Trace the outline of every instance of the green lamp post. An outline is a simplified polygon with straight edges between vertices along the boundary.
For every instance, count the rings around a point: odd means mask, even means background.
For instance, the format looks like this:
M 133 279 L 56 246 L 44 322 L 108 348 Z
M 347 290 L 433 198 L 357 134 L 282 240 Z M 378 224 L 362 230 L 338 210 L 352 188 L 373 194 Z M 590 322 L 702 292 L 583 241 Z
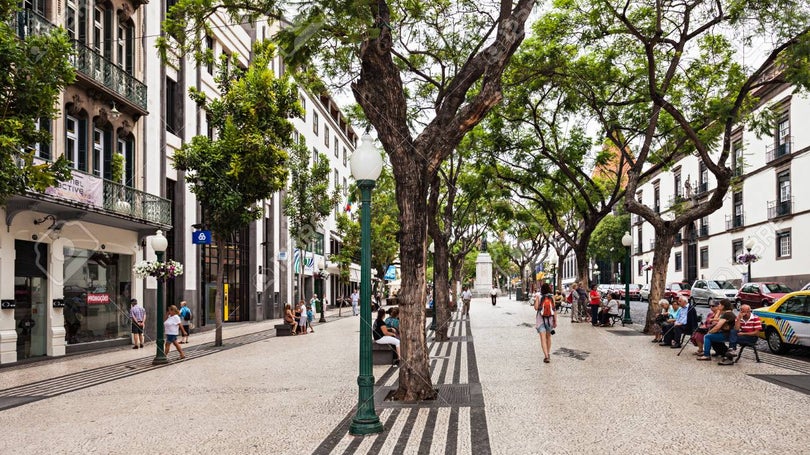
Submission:
M 374 378 L 372 368 L 371 299 L 371 275 L 370 212 L 371 192 L 381 172 L 383 163 L 380 153 L 374 146 L 370 135 L 366 133 L 362 137 L 360 146 L 353 153 L 351 159 L 351 172 L 361 191 L 361 246 L 360 321 L 359 374 L 357 382 L 359 387 L 358 402 L 356 413 L 352 420 L 349 431 L 353 435 L 365 435 L 383 432 L 383 426 L 376 413 L 374 405 Z
M 621 241 L 626 250 L 625 273 L 625 311 L 622 323 L 623 325 L 632 324 L 632 321 L 630 311 L 630 297 L 629 286 L 631 278 L 630 267 L 630 248 L 631 248 L 633 239 L 629 232 L 626 231 Z
M 164 284 L 163 279 L 157 278 L 157 295 L 156 316 L 155 318 L 157 331 L 156 336 L 156 354 L 152 363 L 154 365 L 167 364 L 168 360 L 165 354 L 165 341 L 164 328 L 162 319 L 164 315 L 163 286 Z M 168 245 L 168 241 L 164 235 L 162 230 L 158 230 L 151 240 L 151 245 L 156 254 L 158 263 L 163 262 L 163 257 Z

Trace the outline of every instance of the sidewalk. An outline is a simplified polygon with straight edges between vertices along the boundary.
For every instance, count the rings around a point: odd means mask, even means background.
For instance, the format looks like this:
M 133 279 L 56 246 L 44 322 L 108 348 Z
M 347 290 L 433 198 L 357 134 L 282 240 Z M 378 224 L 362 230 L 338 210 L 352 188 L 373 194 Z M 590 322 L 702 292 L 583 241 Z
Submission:
M 179 451 L 216 454 L 387 453 L 529 454 L 560 453 L 803 453 L 810 440 L 804 429 L 810 407 L 810 396 L 750 376 L 768 374 L 802 376 L 781 367 L 744 359 L 733 367 L 721 367 L 712 362 L 697 362 L 689 353 L 659 347 L 631 328 L 595 328 L 587 324 L 572 324 L 563 316 L 553 340 L 551 364 L 543 364 L 538 338 L 533 327 L 534 312 L 528 304 L 501 299 L 494 308 L 486 298 L 473 300 L 470 321 L 454 319 L 450 341 L 431 345 L 432 382 L 443 397 L 435 402 L 410 405 L 381 401 L 376 410 L 386 428 L 382 434 L 358 438 L 348 435 L 347 426 L 357 399 L 358 318 L 346 317 L 315 327 L 317 333 L 301 337 L 270 337 L 274 320 L 226 328 L 226 350 L 192 343 L 188 350 L 197 349 L 195 356 L 154 370 L 134 362 L 147 363 L 154 350 L 119 350 L 104 356 L 77 357 L 0 372 L 7 388 L 66 373 L 69 379 L 104 362 L 106 371 L 134 369 L 138 372 L 0 412 L 0 423 L 11 429 L 0 442 L 0 453 L 175 453 Z M 374 367 L 379 397 L 396 385 L 399 370 L 386 366 Z M 208 332 L 193 342 L 202 343 Z

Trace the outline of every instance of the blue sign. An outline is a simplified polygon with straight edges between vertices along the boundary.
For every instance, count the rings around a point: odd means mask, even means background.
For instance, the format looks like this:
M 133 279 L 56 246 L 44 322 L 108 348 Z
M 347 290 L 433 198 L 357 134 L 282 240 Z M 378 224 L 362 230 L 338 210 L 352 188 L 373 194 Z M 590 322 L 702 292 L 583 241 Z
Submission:
M 193 232 L 192 237 L 192 244 L 203 244 L 207 245 L 211 244 L 211 232 L 207 230 L 202 230 Z
M 395 280 L 397 279 L 396 272 L 396 268 L 394 265 L 390 265 L 387 270 L 384 276 L 385 281 L 386 280 Z

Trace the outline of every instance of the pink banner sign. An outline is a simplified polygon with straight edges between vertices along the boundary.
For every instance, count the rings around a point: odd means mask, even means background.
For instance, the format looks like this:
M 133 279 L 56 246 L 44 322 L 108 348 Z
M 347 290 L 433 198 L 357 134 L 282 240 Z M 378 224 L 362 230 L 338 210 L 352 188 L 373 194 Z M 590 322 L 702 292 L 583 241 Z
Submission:
M 87 296 L 87 304 L 90 305 L 106 304 L 110 303 L 111 299 L 109 294 L 105 293 L 88 293 Z

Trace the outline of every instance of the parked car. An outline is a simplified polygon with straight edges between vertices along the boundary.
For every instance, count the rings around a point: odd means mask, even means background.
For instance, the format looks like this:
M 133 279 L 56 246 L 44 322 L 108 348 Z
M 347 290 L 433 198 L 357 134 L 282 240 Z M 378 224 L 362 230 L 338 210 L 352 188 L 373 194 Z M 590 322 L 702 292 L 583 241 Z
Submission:
M 696 280 L 691 287 L 691 297 L 692 304 L 702 304 L 711 305 L 712 301 L 717 301 L 724 298 L 734 301 L 738 292 L 737 288 L 727 281 L 713 280 Z
M 667 284 L 664 291 L 663 298 L 667 299 L 671 302 L 677 298 L 682 295 L 688 298 L 691 296 L 691 286 L 686 282 L 673 282 Z
M 808 283 L 803 287 L 802 288 L 801 290 L 804 291 L 810 290 L 810 282 Z
M 599 284 L 597 288 L 603 298 L 607 297 L 611 292 L 611 284 Z
M 776 354 L 782 354 L 788 351 L 793 346 L 810 346 L 810 291 L 799 291 L 786 294 L 771 305 L 752 311 L 762 319 L 763 331 L 760 336 L 766 339 L 769 349 Z
M 650 284 L 645 284 L 645 285 L 641 287 L 641 289 L 639 293 L 640 300 L 643 301 L 649 301 L 650 288 Z
M 744 284 L 742 288 L 738 291 L 735 301 L 737 309 L 743 304 L 747 304 L 754 308 L 758 308 L 771 305 L 777 300 L 794 290 L 782 283 L 774 282 L 752 282 Z
M 636 284 L 629 284 L 629 294 L 630 300 L 640 300 L 640 286 Z M 620 295 L 620 298 L 625 299 L 626 285 L 619 285 L 620 289 L 619 291 Z

